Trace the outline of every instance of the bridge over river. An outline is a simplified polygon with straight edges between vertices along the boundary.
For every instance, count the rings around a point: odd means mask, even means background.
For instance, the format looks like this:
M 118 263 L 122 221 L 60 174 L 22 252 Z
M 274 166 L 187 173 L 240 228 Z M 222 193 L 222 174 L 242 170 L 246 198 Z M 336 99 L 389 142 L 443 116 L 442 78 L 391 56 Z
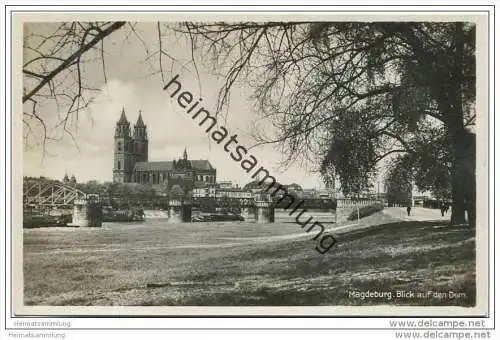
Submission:
M 288 197 L 282 200 L 258 193 L 251 197 L 242 198 L 222 197 L 194 197 L 172 198 L 161 196 L 144 201 L 121 197 L 99 197 L 99 195 L 86 193 L 73 186 L 55 180 L 35 179 L 25 179 L 23 185 L 23 200 L 24 216 L 37 214 L 48 215 L 56 211 L 72 214 L 72 224 L 76 226 L 101 226 L 103 206 L 109 205 L 111 200 L 116 201 L 125 201 L 129 207 L 142 208 L 151 205 L 152 201 L 168 212 L 169 219 L 173 222 L 191 222 L 193 210 L 206 211 L 226 210 L 239 213 L 246 219 L 253 219 L 259 223 L 274 223 L 274 212 L 292 209 L 300 204 L 300 208 L 304 209 L 335 213 L 338 208 L 360 206 L 376 203 L 372 200 L 337 200 L 333 198 L 295 198 L 293 204 Z

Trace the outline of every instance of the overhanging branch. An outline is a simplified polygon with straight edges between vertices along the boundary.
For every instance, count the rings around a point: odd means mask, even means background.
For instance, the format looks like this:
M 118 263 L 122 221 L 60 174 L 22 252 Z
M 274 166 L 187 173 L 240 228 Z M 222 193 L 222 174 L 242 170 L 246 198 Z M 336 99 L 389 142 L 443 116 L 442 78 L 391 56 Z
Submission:
M 79 58 L 86 52 L 106 37 L 123 26 L 126 22 L 116 22 L 111 25 L 105 29 L 96 34 L 92 40 L 85 44 L 82 44 L 81 48 L 80 48 L 65 60 L 57 67 L 43 78 L 38 85 L 27 94 L 23 96 L 23 103 L 29 100 L 42 88 L 46 85 L 55 77 L 61 72 L 69 67 L 73 62 Z

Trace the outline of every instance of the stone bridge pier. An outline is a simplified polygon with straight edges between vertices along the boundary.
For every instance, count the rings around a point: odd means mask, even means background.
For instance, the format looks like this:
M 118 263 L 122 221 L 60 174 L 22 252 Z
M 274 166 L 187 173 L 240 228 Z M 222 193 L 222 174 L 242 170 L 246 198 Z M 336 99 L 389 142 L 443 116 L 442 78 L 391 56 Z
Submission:
M 260 224 L 267 223 L 274 223 L 275 217 L 274 211 L 274 207 L 270 201 L 255 201 L 256 210 L 255 215 L 255 222 Z
M 191 222 L 192 212 L 192 203 L 191 201 L 175 199 L 171 199 L 169 202 L 168 219 L 168 223 L 172 223 Z
M 244 206 L 242 207 L 241 208 L 241 216 L 243 217 L 245 221 L 254 221 L 255 219 L 255 207 L 251 206 Z
M 73 212 L 72 221 L 68 226 L 83 227 L 102 227 L 102 219 L 103 215 L 102 206 L 98 199 L 90 198 L 84 198 L 82 199 L 76 199 L 74 202 L 74 207 Z

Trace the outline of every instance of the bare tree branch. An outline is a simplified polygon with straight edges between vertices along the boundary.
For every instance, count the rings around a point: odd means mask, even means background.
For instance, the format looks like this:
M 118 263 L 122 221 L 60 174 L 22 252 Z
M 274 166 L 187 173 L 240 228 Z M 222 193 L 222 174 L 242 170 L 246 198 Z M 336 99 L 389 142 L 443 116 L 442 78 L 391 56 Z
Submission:
M 23 103 L 29 100 L 42 88 L 51 80 L 62 71 L 66 69 L 72 62 L 78 58 L 103 39 L 110 34 L 123 26 L 126 22 L 115 22 L 93 38 L 91 41 L 83 45 L 80 49 L 76 51 L 70 56 L 65 60 L 57 67 L 44 77 L 42 81 L 25 95 L 23 95 Z

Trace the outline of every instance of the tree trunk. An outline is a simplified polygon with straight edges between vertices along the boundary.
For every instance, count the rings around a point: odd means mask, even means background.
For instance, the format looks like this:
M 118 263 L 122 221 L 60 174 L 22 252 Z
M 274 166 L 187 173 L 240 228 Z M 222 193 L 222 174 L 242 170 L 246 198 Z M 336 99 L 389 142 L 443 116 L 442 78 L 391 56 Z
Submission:
M 466 206 L 469 224 L 470 226 L 474 228 L 476 223 L 476 162 L 476 146 L 475 135 L 471 133 L 467 133 L 467 153 L 466 151 L 467 170 L 465 179 L 466 187 Z
M 476 215 L 476 193 L 475 164 L 475 143 L 471 141 L 471 133 L 462 128 L 462 132 L 457 132 L 453 140 L 453 145 L 454 163 L 452 185 L 453 207 L 451 219 L 452 226 L 453 225 L 466 223 L 465 218 L 465 209 L 467 212 L 468 222 L 471 227 L 475 227 Z
M 457 127 L 450 135 L 452 139 L 453 149 L 452 148 L 453 156 L 452 181 L 452 200 L 451 225 L 466 224 L 465 215 L 466 205 L 465 198 L 466 196 L 465 185 L 467 185 L 465 175 L 467 168 L 466 150 L 463 144 L 464 135 L 462 127 L 462 131 Z
M 467 183 L 467 140 L 466 136 L 467 132 L 464 127 L 461 84 L 463 79 L 462 74 L 462 64 L 464 42 L 463 31 L 463 23 L 456 23 L 455 45 L 452 68 L 448 86 L 448 122 L 447 126 L 452 145 L 453 160 L 452 175 L 452 204 L 451 225 L 466 224 L 465 216 L 466 204 L 466 192 L 465 185 L 471 185 Z

